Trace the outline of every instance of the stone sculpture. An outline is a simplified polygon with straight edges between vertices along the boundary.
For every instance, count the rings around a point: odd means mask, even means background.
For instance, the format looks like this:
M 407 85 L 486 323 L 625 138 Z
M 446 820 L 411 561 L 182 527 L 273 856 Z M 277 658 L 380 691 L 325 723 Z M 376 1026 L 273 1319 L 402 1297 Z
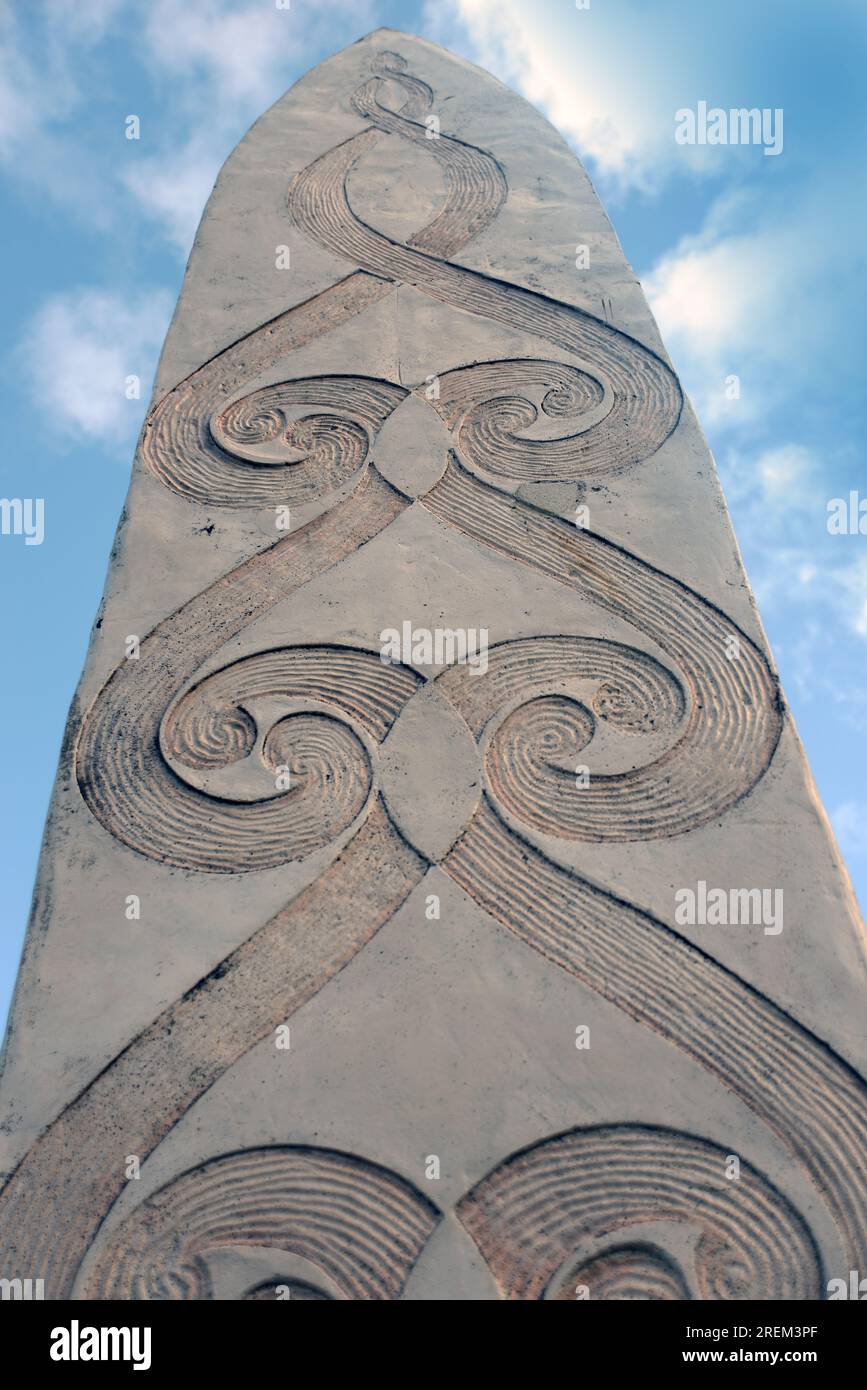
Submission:
M 633 277 L 582 169 L 543 119 L 491 78 L 423 41 L 381 30 L 312 71 L 260 120 L 227 162 L 202 222 L 144 426 L 97 631 L 67 731 L 6 1050 L 0 1275 L 44 1279 L 47 1298 L 819 1299 L 830 1279 L 867 1266 L 862 935 L 854 900 L 790 721 L 737 554 L 710 456 Z M 785 925 L 676 921 L 677 892 L 714 882 L 752 909 L 758 887 L 784 893 Z M 462 632 L 489 635 L 483 661 L 468 662 Z M 406 628 L 410 655 L 389 656 L 382 634 Z M 434 630 L 455 659 L 430 664 Z

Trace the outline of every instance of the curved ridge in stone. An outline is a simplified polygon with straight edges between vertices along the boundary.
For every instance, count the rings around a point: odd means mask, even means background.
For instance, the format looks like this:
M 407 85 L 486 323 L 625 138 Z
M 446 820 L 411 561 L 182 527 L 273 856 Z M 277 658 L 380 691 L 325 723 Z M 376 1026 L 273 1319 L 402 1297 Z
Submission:
M 867 1225 L 867 1174 L 859 1157 L 867 1144 L 867 1089 L 862 1078 L 830 1048 L 770 1000 L 663 923 L 583 877 L 558 866 L 507 826 L 485 799 L 466 831 L 440 866 L 481 907 L 536 951 L 696 1060 L 759 1116 L 803 1165 L 835 1217 L 851 1261 L 863 1258 Z
M 816 1246 L 802 1218 L 760 1172 L 743 1162 L 738 1183 L 725 1178 L 726 1151 L 713 1144 L 666 1128 L 612 1125 L 571 1131 L 542 1141 L 506 1160 L 462 1198 L 457 1214 L 485 1257 L 505 1297 L 520 1300 L 575 1298 L 574 1284 L 587 1282 L 591 1299 L 629 1296 L 659 1299 L 682 1298 L 694 1278 L 700 1299 L 805 1300 L 821 1298 L 822 1268 Z M 700 1227 L 693 1271 L 683 1271 L 672 1258 L 643 1246 L 624 1246 L 629 1227 L 658 1222 L 690 1224 Z M 581 1259 L 580 1246 L 603 1245 Z
M 80 1263 L 115 1199 L 126 1185 L 125 1156 L 132 1153 L 143 1161 L 194 1102 L 245 1053 L 282 1023 L 338 973 L 390 918 L 420 880 L 429 866 L 398 834 L 378 799 L 352 839 L 321 875 L 164 1011 L 122 1050 L 40 1135 L 0 1192 L 0 1261 L 4 1270 L 40 1269 L 49 1299 L 69 1298 Z
M 303 1146 L 278 1146 L 246 1150 L 214 1159 L 178 1177 L 140 1204 L 115 1232 L 86 1282 L 85 1297 L 103 1300 L 181 1300 L 214 1297 L 204 1257 L 213 1247 L 234 1245 L 261 1246 L 298 1255 L 323 1272 L 344 1298 L 362 1300 L 396 1299 L 441 1216 L 435 1206 L 402 1177 L 353 1155 Z
M 681 737 L 667 752 L 647 766 L 614 775 L 599 774 L 576 796 L 555 798 L 551 787 L 541 788 L 528 807 L 510 797 L 508 780 L 494 762 L 491 786 L 527 824 L 551 834 L 592 841 L 622 841 L 679 835 L 714 819 L 746 796 L 767 769 L 783 728 L 778 685 L 763 653 L 727 616 L 688 587 L 611 542 L 552 517 L 479 481 L 453 461 L 443 478 L 422 498 L 422 504 L 448 525 L 476 541 L 574 589 L 652 639 L 673 662 L 686 695 L 686 717 Z M 727 658 L 727 638 L 738 636 L 739 659 Z M 647 657 L 634 652 L 635 672 L 647 668 Z M 587 654 L 597 646 L 588 639 L 572 650 Z M 450 678 L 453 689 L 464 677 L 460 674 Z

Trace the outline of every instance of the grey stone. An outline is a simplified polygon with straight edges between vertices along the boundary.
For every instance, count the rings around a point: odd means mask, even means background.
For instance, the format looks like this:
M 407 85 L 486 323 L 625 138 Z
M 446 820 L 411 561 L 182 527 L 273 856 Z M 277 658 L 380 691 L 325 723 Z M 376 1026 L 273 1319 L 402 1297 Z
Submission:
M 707 446 L 611 227 L 580 164 L 539 114 L 485 73 L 425 42 L 382 29 L 313 70 L 259 120 L 226 163 L 205 211 L 159 368 L 95 631 L 67 730 L 4 1053 L 0 1277 L 45 1278 L 47 1298 L 323 1299 L 822 1298 L 829 1278 L 867 1267 L 864 938 L 853 895 L 781 693 Z M 753 915 L 744 923 L 681 919 L 702 883 Z M 488 637 L 474 665 L 459 645 L 466 632 Z M 382 651 L 408 625 L 411 650 Z M 590 246 L 590 267 L 576 269 L 575 244 Z

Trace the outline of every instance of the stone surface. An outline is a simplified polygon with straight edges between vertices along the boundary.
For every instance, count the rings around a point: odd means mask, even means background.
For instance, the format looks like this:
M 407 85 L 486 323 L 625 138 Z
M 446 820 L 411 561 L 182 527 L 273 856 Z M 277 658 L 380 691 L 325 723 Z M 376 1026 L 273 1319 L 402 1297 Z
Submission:
M 867 1266 L 864 938 L 849 884 L 778 686 L 707 446 L 588 177 L 544 119 L 488 75 L 416 38 L 381 30 L 313 70 L 263 117 L 227 161 L 203 218 L 162 358 L 90 652 L 69 720 L 4 1058 L 0 1276 L 44 1278 L 49 1298 L 381 1298 L 478 1300 L 516 1298 L 822 1298 L 828 1279 Z M 782 891 L 785 918 L 734 925 L 678 921 L 679 892 L 698 886 Z M 426 654 L 383 664 L 383 632 L 487 631 L 487 669 Z

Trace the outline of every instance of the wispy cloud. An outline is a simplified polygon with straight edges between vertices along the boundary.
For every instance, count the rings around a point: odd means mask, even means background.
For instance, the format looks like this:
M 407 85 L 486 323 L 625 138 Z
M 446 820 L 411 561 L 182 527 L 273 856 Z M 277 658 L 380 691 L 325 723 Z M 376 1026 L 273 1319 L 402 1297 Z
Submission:
M 136 200 L 139 213 L 158 226 L 163 235 L 182 256 L 187 255 L 203 211 L 226 153 L 226 143 L 219 131 L 201 130 L 180 146 L 140 160 L 122 174 L 122 182 Z
M 860 320 L 841 321 L 839 306 L 845 283 L 865 271 L 865 250 L 853 237 L 849 220 L 829 224 L 827 214 L 829 187 L 824 177 L 809 184 L 763 191 L 762 197 L 741 191 L 727 193 L 714 202 L 699 234 L 685 237 L 641 278 L 669 350 L 707 424 L 750 427 L 761 414 L 765 419 L 793 393 L 821 389 L 822 382 L 833 379 L 841 391 L 852 376 L 854 350 L 866 344 Z M 867 207 L 863 190 L 853 190 L 850 213 L 857 222 Z M 726 384 L 731 375 L 738 376 L 739 394 L 733 397 Z
M 647 59 L 649 55 L 619 45 L 619 71 L 612 81 L 612 26 L 598 13 L 542 4 L 527 5 L 518 0 L 430 0 L 425 6 L 426 26 L 433 37 L 446 44 L 458 42 L 482 66 L 495 73 L 544 110 L 555 126 L 575 141 L 585 157 L 590 157 L 605 176 L 623 185 L 646 187 L 656 182 L 653 170 L 663 157 L 674 156 L 672 100 L 661 100 L 659 67 Z M 647 41 L 653 47 L 653 26 L 647 26 Z
M 52 429 L 71 438 L 105 441 L 125 440 L 139 427 L 143 404 L 127 397 L 127 378 L 137 376 L 141 383 L 141 402 L 146 401 L 159 350 L 171 313 L 171 296 L 164 290 L 145 292 L 131 300 L 100 291 L 84 289 L 53 297 L 43 305 L 28 328 L 17 359 L 25 375 L 25 385 L 42 417 Z
M 352 41 L 371 26 L 376 0 L 334 0 L 326 7 L 297 3 L 280 10 L 271 0 L 208 0 L 207 5 L 177 0 L 80 0 L 74 5 L 33 6 L 21 18 L 0 7 L 0 160 L 9 176 L 39 188 L 41 194 L 67 206 L 79 220 L 106 230 L 122 226 L 131 207 L 185 257 L 205 202 L 223 161 L 248 127 L 315 59 L 319 48 Z M 128 113 L 126 89 L 119 77 L 115 103 L 104 79 L 114 66 L 99 45 L 111 39 L 120 20 L 135 34 L 136 91 L 148 91 L 160 118 L 147 122 L 147 138 L 131 158 L 118 158 L 118 140 L 124 156 L 133 154 L 120 134 L 120 116 Z M 107 122 L 113 120 L 117 139 L 110 138 Z
M 755 59 L 744 46 L 738 14 L 727 13 L 725 23 L 715 23 L 697 8 L 666 0 L 648 6 L 644 0 L 620 0 L 617 5 L 594 3 L 586 8 L 554 0 L 444 0 L 427 0 L 424 9 L 427 31 L 436 40 L 459 48 L 538 105 L 591 163 L 607 194 L 658 191 L 673 174 L 721 176 L 753 166 L 759 151 L 743 146 L 682 145 L 675 142 L 675 112 L 700 100 L 741 106 L 743 82 L 749 83 Z M 768 21 L 752 13 L 753 36 Z M 758 83 L 746 106 L 762 105 Z
M 189 250 L 205 202 L 221 166 L 249 124 L 273 103 L 306 67 L 319 44 L 356 38 L 370 25 L 374 0 L 335 0 L 326 8 L 296 6 L 284 10 L 257 0 L 212 0 L 204 13 L 180 0 L 158 0 L 148 5 L 143 30 L 143 58 L 156 84 L 170 96 L 173 114 L 173 139 L 123 175 L 122 181 L 144 214 L 184 256 Z
M 844 853 L 854 857 L 867 855 L 867 803 L 851 800 L 843 803 L 832 813 L 831 818 L 837 838 Z
M 234 3 L 230 0 L 213 0 L 205 7 L 192 6 L 180 0 L 157 0 L 147 6 L 143 35 L 146 61 L 158 74 L 181 79 L 189 89 L 202 82 L 225 102 L 259 107 L 272 96 L 289 53 L 304 36 L 309 19 L 300 7 L 279 9 L 272 3 Z

